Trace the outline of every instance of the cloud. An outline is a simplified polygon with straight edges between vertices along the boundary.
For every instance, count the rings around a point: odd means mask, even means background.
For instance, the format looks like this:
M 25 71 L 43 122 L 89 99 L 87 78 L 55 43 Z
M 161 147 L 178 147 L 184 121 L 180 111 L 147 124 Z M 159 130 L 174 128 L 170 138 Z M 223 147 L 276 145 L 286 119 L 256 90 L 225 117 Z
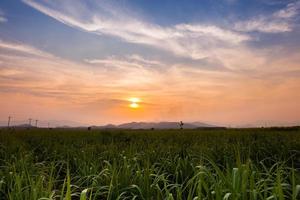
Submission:
M 235 23 L 235 29 L 239 31 L 246 32 L 251 32 L 255 31 L 267 33 L 276 33 L 289 32 L 293 30 L 293 18 L 297 16 L 299 13 L 300 5 L 300 1 L 290 3 L 286 5 L 286 7 L 267 16 L 265 15 L 261 15 L 257 17 L 252 18 L 252 19 Z
M 270 58 L 265 57 L 265 49 L 253 49 L 248 46 L 248 42 L 254 40 L 248 32 L 256 31 L 268 33 L 274 33 L 292 31 L 291 21 L 296 16 L 297 8 L 299 3 L 292 3 L 268 16 L 263 15 L 247 21 L 237 22 L 233 29 L 214 25 L 194 23 L 183 23 L 170 26 L 163 26 L 148 22 L 141 17 L 134 17 L 134 9 L 129 16 L 127 11 L 121 10 L 117 7 L 109 5 L 105 0 L 100 3 L 94 2 L 87 4 L 83 2 L 64 1 L 63 5 L 57 1 L 44 1 L 22 0 L 28 5 L 53 18 L 65 24 L 87 32 L 100 35 L 104 34 L 119 38 L 126 42 L 150 46 L 173 54 L 176 58 L 177 66 L 183 66 L 193 68 L 198 67 L 198 70 L 222 70 L 220 71 L 233 70 L 258 69 L 264 66 Z M 107 69 L 114 70 L 119 69 L 125 71 L 131 71 L 130 74 L 136 74 L 132 71 L 139 68 L 141 73 L 148 67 L 160 69 L 164 67 L 174 67 L 173 63 L 151 63 L 143 62 L 137 59 L 123 59 L 111 57 L 103 59 L 93 58 L 86 59 L 85 62 L 96 65 L 101 65 Z M 179 58 L 186 59 L 184 63 L 178 62 Z M 253 62 L 243 62 L 250 59 Z
M 251 39 L 249 36 L 241 34 L 215 26 L 212 25 L 208 26 L 196 24 L 179 24 L 175 26 L 177 32 L 183 37 L 196 38 L 200 38 L 203 36 L 209 36 L 213 39 L 214 39 L 225 42 L 225 41 L 234 44 L 238 44 L 244 41 L 250 40 Z
M 1 16 L 0 17 L 0 23 L 8 22 L 7 21 L 7 19 L 5 17 Z
M 109 58 L 101 60 L 87 60 L 86 63 L 79 63 L 63 59 L 52 55 L 28 45 L 20 43 L 13 43 L 4 41 L 0 41 L 0 86 L 2 92 L 20 93 L 58 98 L 73 99 L 80 102 L 82 97 L 93 98 L 93 94 L 98 97 L 100 88 L 101 93 L 106 93 L 104 96 L 106 97 L 119 91 L 121 87 L 143 87 L 157 81 L 160 77 L 159 73 L 154 70 L 147 68 L 155 64 L 160 65 L 154 61 L 148 60 L 136 55 L 130 55 L 122 60 L 120 59 Z
M 103 59 L 85 59 L 85 62 L 95 65 L 99 65 L 107 67 L 112 70 L 113 70 L 113 68 L 129 70 L 144 69 L 150 70 L 153 69 L 157 69 L 162 67 L 166 65 L 160 61 L 154 60 L 150 60 L 146 59 L 139 55 L 135 54 L 132 55 L 129 55 L 122 58 L 113 56 Z
M 287 19 L 295 17 L 297 15 L 298 15 L 300 7 L 300 1 L 296 1 L 298 2 L 290 3 L 286 6 L 287 7 L 278 11 L 273 14 L 273 17 L 278 18 Z
M 8 21 L 6 17 L 5 16 L 4 12 L 1 10 L 0 11 L 0 23 L 4 23 Z
M 73 2 L 66 3 L 62 5 L 58 2 L 52 1 L 51 4 L 47 1 L 22 0 L 24 3 L 57 20 L 67 25 L 89 32 L 97 34 L 104 34 L 117 37 L 127 42 L 141 44 L 150 46 L 174 53 L 176 55 L 196 59 L 203 58 L 211 55 L 211 49 L 220 48 L 230 48 L 240 44 L 251 39 L 249 35 L 241 33 L 213 25 L 193 24 L 180 24 L 165 27 L 135 18 L 128 15 L 116 8 L 111 8 L 105 4 L 95 4 L 94 6 L 98 8 L 99 7 L 100 12 L 87 8 L 84 3 L 78 4 L 73 4 Z
M 291 25 L 288 22 L 280 20 L 267 19 L 267 18 L 262 16 L 254 19 L 252 19 L 248 21 L 239 22 L 235 24 L 235 28 L 240 31 L 251 32 L 255 31 L 267 33 L 275 33 L 288 32 L 292 31 Z
M 15 94 L 19 93 L 52 99 L 65 99 L 82 104 L 101 98 L 119 98 L 127 95 L 132 91 L 139 91 L 139 95 L 151 93 L 150 90 L 156 94 L 159 90 L 167 95 L 174 93 L 179 94 L 186 90 L 186 85 L 193 84 L 188 89 L 198 88 L 204 84 L 207 90 L 214 79 L 225 75 L 216 71 L 211 73 L 202 71 L 201 65 L 206 65 L 207 61 L 187 63 L 184 62 L 175 64 L 171 64 L 156 60 L 148 59 L 136 54 L 119 57 L 112 56 L 104 59 L 86 59 L 84 63 L 77 63 L 57 57 L 25 44 L 0 41 L 0 48 L 0 84 L 1 92 Z M 198 76 L 193 76 L 188 79 L 187 73 L 191 74 L 203 75 L 202 79 L 198 81 Z
M 18 87 L 18 91 L 24 93 L 41 94 L 50 93 L 54 91 L 62 91 L 58 88 L 69 82 L 67 85 L 72 85 L 78 78 L 88 74 L 82 70 L 84 66 L 81 66 L 77 64 L 54 56 L 30 46 L 23 44 L 0 41 L 0 57 L 2 61 L 0 64 L 0 70 L 1 74 L 0 79 L 0 84 L 1 88 L 6 87 L 8 91 L 14 92 Z
M 23 44 L 14 43 L 2 41 L 0 38 L 0 48 L 8 50 L 10 50 L 27 54 L 29 54 L 44 57 L 54 57 L 51 54 L 44 52 L 35 48 L 34 47 Z

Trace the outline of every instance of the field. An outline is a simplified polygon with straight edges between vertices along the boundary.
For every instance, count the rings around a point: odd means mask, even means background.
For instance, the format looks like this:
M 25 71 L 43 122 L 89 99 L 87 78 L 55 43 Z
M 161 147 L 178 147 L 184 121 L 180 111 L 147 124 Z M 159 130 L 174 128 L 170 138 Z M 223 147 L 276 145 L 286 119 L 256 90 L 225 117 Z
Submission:
M 0 129 L 0 199 L 22 200 L 51 199 L 83 199 L 151 199 L 156 200 L 165 199 L 190 200 L 203 199 L 212 200 L 235 199 L 251 200 L 260 199 L 293 200 L 300 199 L 300 128 L 290 128 L 232 129 L 161 130 L 98 130 L 72 129 Z

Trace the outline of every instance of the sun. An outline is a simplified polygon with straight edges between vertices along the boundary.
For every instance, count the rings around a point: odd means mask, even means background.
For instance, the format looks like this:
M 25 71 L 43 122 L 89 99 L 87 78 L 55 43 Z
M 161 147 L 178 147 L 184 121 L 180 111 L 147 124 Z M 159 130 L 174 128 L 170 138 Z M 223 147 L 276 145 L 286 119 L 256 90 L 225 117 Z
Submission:
M 139 104 L 140 100 L 141 102 L 140 98 L 134 97 L 130 98 L 129 97 L 129 101 L 131 102 L 129 105 L 130 108 L 136 109 L 140 107 Z
M 132 108 L 134 108 L 134 109 L 139 107 L 139 104 L 135 103 L 131 103 L 129 106 Z

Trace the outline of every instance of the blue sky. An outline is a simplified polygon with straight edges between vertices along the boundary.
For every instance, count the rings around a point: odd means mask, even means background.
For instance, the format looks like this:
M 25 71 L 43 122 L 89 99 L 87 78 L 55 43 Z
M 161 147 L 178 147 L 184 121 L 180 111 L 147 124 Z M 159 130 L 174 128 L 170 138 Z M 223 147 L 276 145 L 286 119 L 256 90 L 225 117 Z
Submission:
M 116 55 L 133 53 L 133 51 L 139 52 L 143 51 L 141 45 L 133 45 L 119 38 L 112 37 L 104 34 L 99 37 L 80 29 L 68 26 L 27 5 L 25 1 L 11 0 L 13 1 L 3 1 L 1 4 L 1 10 L 7 22 L 2 24 L 0 28 L 2 38 L 13 41 L 18 41 L 26 43 L 61 56 L 73 59 L 82 59 L 83 56 L 90 56 L 96 54 L 93 52 L 97 51 L 98 55 L 108 56 L 110 54 L 116 54 Z M 207 1 L 191 0 L 179 1 L 175 3 L 171 0 L 167 1 L 140 1 L 142 0 L 126 1 L 99 1 L 100 3 L 96 3 L 92 1 L 83 1 L 87 9 L 97 15 L 102 15 L 101 10 L 94 9 L 95 5 L 103 2 L 111 5 L 105 7 L 117 7 L 117 12 L 122 12 L 120 15 L 132 16 L 142 21 L 161 26 L 175 26 L 178 24 L 194 24 L 215 25 L 226 28 L 231 29 L 237 21 L 244 20 L 250 20 L 254 17 L 259 15 L 264 16 L 272 15 L 272 13 L 282 9 L 286 9 L 287 5 L 296 1 L 249 1 L 227 0 Z M 247 33 L 259 39 L 247 41 L 251 45 L 271 45 L 276 44 L 299 45 L 298 32 L 299 34 L 298 26 L 296 26 L 294 31 L 284 32 L 275 33 L 252 31 Z M 299 16 L 294 16 L 293 23 L 299 24 Z M 84 13 L 80 16 L 87 17 L 88 13 Z M 68 51 L 71 47 L 74 51 Z M 150 50 L 146 47 L 145 52 Z M 56 3 L 58 8 L 60 3 Z
M 288 114 L 298 106 L 299 96 L 293 90 L 298 89 L 300 69 L 299 65 L 300 1 L 296 0 L 187 0 L 180 1 L 168 0 L 111 0 L 64 1 L 6 0 L 0 3 L 0 69 L 2 73 L 0 83 L 3 93 L 16 100 L 6 107 L 22 107 L 17 95 L 24 95 L 33 99 L 27 103 L 34 107 L 33 101 L 52 102 L 56 110 L 64 109 L 66 114 L 57 116 L 53 110 L 53 117 L 68 120 L 74 118 L 78 121 L 92 123 L 105 123 L 104 119 L 99 120 L 98 115 L 106 113 L 108 122 L 118 122 L 132 120 L 148 120 L 153 121 L 171 119 L 204 120 L 226 124 L 240 124 L 255 121 L 253 116 L 258 116 L 258 120 L 268 120 L 280 122 L 296 122 L 300 117 L 296 114 Z M 123 110 L 118 112 L 129 96 L 139 96 L 144 99 L 144 111 L 138 114 Z M 2 111 L 3 118 L 10 111 L 21 118 L 27 115 L 28 109 L 20 112 L 16 109 Z M 74 106 L 64 106 L 60 98 L 72 100 Z M 284 110 L 286 115 L 274 118 L 274 113 Z M 47 110 L 43 106 L 35 109 L 38 116 L 40 109 Z M 102 111 L 94 112 L 99 106 Z M 228 112 L 232 113 L 231 117 L 226 117 Z M 50 114 L 45 111 L 43 118 Z M 254 111 L 247 107 L 257 107 Z M 217 100 L 224 97 L 223 103 Z M 54 87 L 48 87 L 51 82 Z M 55 75 L 56 70 L 61 72 Z

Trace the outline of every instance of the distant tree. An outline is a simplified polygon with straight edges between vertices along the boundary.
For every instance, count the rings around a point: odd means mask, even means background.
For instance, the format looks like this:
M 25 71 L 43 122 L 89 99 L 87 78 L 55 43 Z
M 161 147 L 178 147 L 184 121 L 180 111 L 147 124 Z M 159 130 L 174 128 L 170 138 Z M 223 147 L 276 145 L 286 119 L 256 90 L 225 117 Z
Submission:
M 182 128 L 183 130 L 183 126 L 184 124 L 181 120 L 179 124 L 181 130 Z
M 90 131 L 92 128 L 93 127 L 88 127 L 88 131 Z

